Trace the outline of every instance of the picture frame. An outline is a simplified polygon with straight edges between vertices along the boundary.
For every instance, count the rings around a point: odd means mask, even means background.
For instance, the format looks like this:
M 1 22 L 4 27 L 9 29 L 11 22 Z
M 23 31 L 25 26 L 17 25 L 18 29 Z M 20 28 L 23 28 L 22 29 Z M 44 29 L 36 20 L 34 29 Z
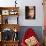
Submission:
M 2 15 L 9 15 L 9 10 L 2 10 Z
M 35 19 L 36 17 L 36 7 L 34 6 L 25 6 L 25 19 Z

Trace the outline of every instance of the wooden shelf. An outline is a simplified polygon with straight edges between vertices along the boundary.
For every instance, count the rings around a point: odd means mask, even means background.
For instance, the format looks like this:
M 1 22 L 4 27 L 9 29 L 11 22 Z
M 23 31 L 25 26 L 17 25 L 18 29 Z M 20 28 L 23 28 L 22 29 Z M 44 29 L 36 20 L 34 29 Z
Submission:
M 19 42 L 19 40 L 12 41 L 11 39 L 10 41 L 3 41 L 4 43 L 7 43 L 10 42 L 11 44 L 12 42 Z M 2 42 L 2 41 L 1 42 Z
M 16 17 L 17 16 L 16 20 L 17 19 L 17 24 L 18 24 L 18 19 L 17 18 L 18 18 L 19 15 L 19 7 L 0 7 L 1 24 L 3 24 L 6 23 L 6 21 L 5 20 L 7 20 L 7 23 L 8 23 L 8 18 L 5 19 L 5 17 L 13 16 Z M 10 12 L 13 12 L 13 13 L 10 13 Z M 3 23 L 3 22 L 5 22 Z M 17 13 L 16 13 L 17 12 Z M 16 14 L 15 13 L 16 13 Z M 3 21 L 4 20 L 4 21 Z
M 0 7 L 0 10 L 11 9 L 18 9 L 20 7 Z
M 20 42 L 16 41 L 7 41 L 3 42 L 5 41 L 1 42 L 3 41 L 0 42 L 1 44 L 0 45 L 5 46 L 18 46 L 18 43 Z
M 18 23 L 16 24 L 8 24 L 8 21 L 7 16 L 12 16 L 16 17 L 17 16 L 18 18 L 19 14 L 19 7 L 0 7 L 0 18 L 1 22 L 0 27 L 0 32 L 2 33 L 4 29 L 9 28 L 7 29 L 12 29 L 9 31 L 13 30 L 15 34 L 15 28 L 17 31 L 16 30 L 17 34 L 20 29 L 20 27 Z M 12 41 L 14 40 L 5 41 L 2 39 L 3 37 L 1 37 L 0 46 L 18 46 L 18 42 L 20 41 Z M 14 35 L 13 39 L 15 37 Z M 5 18 L 6 16 L 6 20 Z M 0 35 L 2 36 L 2 34 Z M 17 13 L 16 14 L 16 12 L 17 12 Z M 3 22 L 3 20 L 4 20 L 4 21 Z M 16 21 L 15 20 L 15 22 L 16 22 Z M 3 33 L 3 35 L 4 35 L 4 34 Z M 13 34 L 12 33 L 12 35 L 13 35 Z M 17 38 L 17 40 L 18 40 L 18 39 Z
M 13 30 L 14 32 L 14 29 L 17 29 L 18 32 L 20 30 L 20 26 L 18 24 L 14 25 L 16 24 L 2 24 L 0 25 L 1 31 L 6 28 L 9 28 Z

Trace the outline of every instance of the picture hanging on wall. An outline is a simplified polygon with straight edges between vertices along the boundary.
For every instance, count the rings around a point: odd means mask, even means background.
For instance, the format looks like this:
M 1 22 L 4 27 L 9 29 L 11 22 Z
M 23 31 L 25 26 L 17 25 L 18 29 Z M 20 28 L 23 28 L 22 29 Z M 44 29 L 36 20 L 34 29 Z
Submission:
M 36 10 L 35 6 L 25 6 L 25 19 L 35 19 L 36 15 Z

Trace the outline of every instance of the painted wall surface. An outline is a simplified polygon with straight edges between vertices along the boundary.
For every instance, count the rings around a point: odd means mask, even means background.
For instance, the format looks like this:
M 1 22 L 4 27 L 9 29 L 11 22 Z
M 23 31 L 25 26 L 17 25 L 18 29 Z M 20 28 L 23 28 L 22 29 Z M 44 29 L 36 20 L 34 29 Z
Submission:
M 18 2 L 20 2 L 19 6 L 20 5 L 21 5 L 20 12 L 20 16 L 19 21 L 20 20 L 20 24 L 23 26 L 42 26 L 43 24 L 43 11 L 42 0 L 23 0 L 25 1 L 22 0 Z M 25 20 L 25 6 L 36 6 L 36 19 L 34 20 Z M 20 18 L 21 18 L 21 21 L 20 19 Z M 21 9 L 22 9 L 22 10 L 21 11 Z
M 43 31 L 41 26 L 21 26 L 21 28 L 19 32 L 19 35 L 20 43 L 24 35 L 28 28 L 32 28 L 37 35 L 38 38 L 41 43 L 43 43 Z
M 18 2 L 17 6 L 19 6 L 19 16 L 20 14 L 19 19 L 19 24 L 22 26 L 43 26 L 43 9 L 42 2 L 44 1 L 40 0 L 17 0 L 17 4 Z M 25 6 L 35 6 L 36 8 L 36 19 L 34 20 L 26 20 L 25 17 Z M 0 7 L 4 7 L 5 6 L 6 7 L 15 6 L 15 5 L 14 1 L 16 0 L 0 0 Z M 15 22 L 15 21 L 16 20 L 12 21 Z M 12 17 L 11 16 L 11 18 L 12 18 Z M 9 18 L 9 20 L 10 20 L 10 19 Z

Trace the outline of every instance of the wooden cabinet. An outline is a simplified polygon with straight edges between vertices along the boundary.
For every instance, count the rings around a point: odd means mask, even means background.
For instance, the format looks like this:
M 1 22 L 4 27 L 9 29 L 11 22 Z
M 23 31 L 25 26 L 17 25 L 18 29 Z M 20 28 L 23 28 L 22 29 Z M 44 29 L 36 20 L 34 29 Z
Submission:
M 1 35 L 1 38 L 0 39 L 2 40 L 0 41 L 0 46 L 18 46 L 18 44 L 19 42 L 18 42 L 18 39 L 17 40 L 15 39 L 15 34 L 17 35 L 16 33 L 19 31 L 20 27 L 18 23 L 18 17 L 19 17 L 19 7 L 0 7 L 0 32 L 1 32 L 0 36 Z M 2 37 L 2 32 L 4 33 L 5 31 L 7 36 L 9 37 L 9 35 L 10 33 L 8 33 L 8 32 L 13 32 L 14 34 L 12 37 L 10 35 L 11 39 L 7 41 L 7 40 L 3 39 L 3 37 Z M 6 39 L 9 39 L 9 38 L 6 38 L 6 36 L 5 37 Z M 12 17 L 12 18 L 9 18 L 9 17 Z M 9 31 L 7 32 L 7 31 Z M 15 18 L 16 18 L 16 19 Z M 13 22 L 14 22 L 14 23 Z M 3 35 L 4 35 L 4 34 Z M 12 34 L 11 34 L 12 35 Z M 12 39 L 13 38 L 13 39 Z M 14 40 L 15 39 L 15 40 Z

